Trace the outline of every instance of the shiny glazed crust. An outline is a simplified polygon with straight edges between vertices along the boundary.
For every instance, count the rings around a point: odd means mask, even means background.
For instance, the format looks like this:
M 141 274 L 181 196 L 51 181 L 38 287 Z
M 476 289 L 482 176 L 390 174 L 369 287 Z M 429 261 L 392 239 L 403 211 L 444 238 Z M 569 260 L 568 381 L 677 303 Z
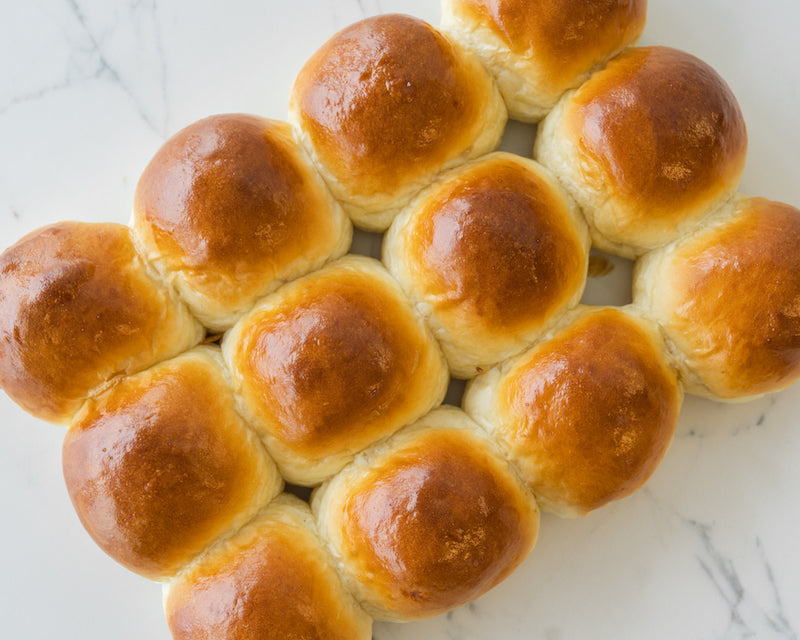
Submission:
M 216 331 L 228 329 L 257 299 L 283 283 L 322 265 L 329 258 L 342 256 L 349 247 L 353 229 L 301 148 L 294 141 L 289 124 L 245 114 L 215 115 L 190 125 L 169 139 L 154 156 L 139 179 L 134 199 L 132 227 L 140 249 L 167 282 L 171 283 L 206 326 Z
M 559 178 L 581 207 L 591 229 L 594 247 L 631 258 L 671 241 L 692 228 L 735 193 L 746 160 L 747 137 L 741 109 L 727 84 L 711 67 L 687 53 L 666 47 L 641 47 L 623 52 L 576 90 L 565 95 L 541 125 L 535 148 L 535 157 Z
M 603 62 L 640 35 L 646 2 L 541 0 L 537 19 L 520 13 L 534 4 L 514 0 L 445 0 L 448 25 L 465 47 L 415 17 L 392 15 L 370 18 L 336 33 L 308 62 L 293 85 L 289 124 L 242 114 L 214 116 L 181 130 L 160 149 L 138 183 L 133 215 L 134 241 L 124 226 L 61 223 L 29 234 L 0 257 L 0 385 L 27 410 L 53 421 L 72 422 L 63 446 L 63 473 L 76 511 L 88 532 L 109 555 L 139 574 L 165 582 L 166 613 L 175 640 L 275 638 L 369 639 L 372 618 L 400 621 L 428 618 L 472 601 L 509 575 L 529 555 L 538 535 L 539 507 L 566 516 L 583 515 L 633 493 L 651 476 L 672 442 L 684 390 L 730 400 L 783 388 L 800 377 L 800 210 L 776 202 L 734 197 L 746 153 L 746 130 L 731 90 L 711 68 L 688 54 L 663 47 L 631 49 Z M 634 304 L 621 309 L 577 306 L 585 282 L 590 233 L 596 247 L 637 259 Z M 538 129 L 535 153 L 542 163 L 494 152 L 508 114 L 492 77 L 466 47 L 482 58 L 519 118 L 536 120 L 566 88 L 588 81 L 564 96 Z M 373 259 L 351 256 L 325 263 L 348 250 L 352 230 L 333 194 L 359 226 L 383 231 L 401 210 L 384 241 L 385 268 Z M 448 365 L 456 376 L 471 377 L 461 409 L 441 406 L 448 383 Z M 309 507 L 282 493 L 283 480 L 315 488 Z M 221 346 L 196 347 L 204 332 L 180 297 L 209 330 L 226 331 Z
M 637 266 L 634 279 L 634 298 L 663 328 L 676 350 L 675 361 L 685 379 L 688 392 L 721 400 L 742 400 L 782 389 L 800 379 L 800 210 L 782 203 L 742 196 L 738 198 L 727 215 L 680 241 L 646 256 Z
M 443 169 L 496 148 L 506 121 L 506 109 L 491 77 L 475 58 L 424 21 L 409 16 L 390 14 L 363 20 L 337 33 L 310 58 L 297 77 L 290 98 L 289 116 L 331 187 L 357 225 L 370 230 L 385 230 L 400 207 Z
M 581 307 L 570 315 L 552 337 L 519 357 L 473 380 L 465 393 L 464 410 L 494 434 L 521 473 L 543 508 L 563 516 L 582 515 L 633 493 L 651 476 L 668 449 L 676 427 L 683 396 L 675 371 L 670 366 L 664 344 L 655 325 L 618 309 Z
M 0 263 L 0 385 L 20 406 L 36 417 L 59 424 L 67 424 L 89 396 L 114 376 L 133 373 L 191 348 L 202 339 L 203 331 L 184 306 L 151 276 L 134 249 L 128 227 L 112 223 L 61 222 L 32 232 L 2 253 Z
M 275 499 L 257 518 L 232 537 L 217 545 L 185 571 L 165 589 L 165 610 L 169 626 L 174 640 L 283 640 L 290 638 L 329 640 L 370 640 L 372 622 L 344 587 L 319 537 L 308 505 L 291 496 L 284 494 Z
M 588 230 L 573 201 L 542 166 L 511 154 L 496 152 L 443 175 L 397 218 L 384 239 L 383 260 L 429 322 L 442 345 L 453 375 L 467 379 L 527 347 L 563 310 L 578 303 L 585 284 L 589 247 Z
M 539 508 L 484 433 L 459 409 L 442 406 L 389 440 L 370 449 L 317 491 L 311 503 L 322 533 L 343 566 L 345 574 L 368 613 L 377 619 L 400 621 L 428 618 L 469 602 L 509 575 L 529 553 L 538 535 Z
M 477 54 L 494 75 L 512 118 L 524 121 L 538 121 L 551 109 L 562 94 L 585 80 L 589 72 L 639 38 L 645 26 L 647 4 L 646 0 L 508 0 L 443 0 L 443 29 Z
M 246 414 L 259 429 L 285 477 L 296 484 L 314 485 L 339 470 L 356 452 L 421 416 L 443 399 L 448 380 L 446 364 L 435 340 L 402 294 L 401 289 L 377 261 L 364 257 L 348 256 L 279 290 L 244 318 L 224 337 L 223 350 Z
M 282 489 L 282 479 L 253 432 L 238 415 L 218 348 L 200 347 L 120 382 L 101 395 L 87 402 L 72 424 L 64 440 L 62 458 L 66 485 L 74 506 L 85 528 L 104 551 L 134 572 L 152 579 L 168 579 L 228 529 L 242 524 Z

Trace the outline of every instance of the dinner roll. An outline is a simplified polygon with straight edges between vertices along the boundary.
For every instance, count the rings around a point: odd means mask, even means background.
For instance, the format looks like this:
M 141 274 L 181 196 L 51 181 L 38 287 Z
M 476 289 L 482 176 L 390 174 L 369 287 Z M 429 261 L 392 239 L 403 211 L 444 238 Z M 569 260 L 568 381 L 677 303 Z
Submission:
M 15 402 L 37 418 L 60 424 L 68 424 L 87 397 L 116 375 L 135 372 L 190 348 L 202 339 L 204 332 L 185 307 L 150 275 L 135 251 L 127 227 L 111 223 L 63 222 L 37 229 L 0 254 L 0 385 Z
M 220 535 L 245 523 L 282 489 L 282 480 L 256 435 L 239 417 L 218 348 L 199 347 L 134 376 L 121 379 L 98 397 L 90 399 L 76 417 L 63 443 L 63 473 L 71 500 L 84 527 L 102 549 L 128 569 L 153 580 L 171 577 Z
M 295 80 L 290 99 L 289 116 L 334 193 L 357 225 L 371 231 L 381 231 L 388 227 L 395 213 L 442 169 L 484 154 L 498 146 L 507 117 L 503 101 L 490 75 L 475 57 L 426 23 L 410 16 L 391 14 L 372 17 L 349 26 L 333 36 L 309 59 Z
M 239 322 L 223 339 L 223 353 L 233 373 L 243 411 L 260 431 L 286 479 L 295 484 L 312 486 L 338 471 L 357 452 L 412 421 L 443 400 L 448 381 L 447 368 L 441 350 L 396 283 L 377 260 L 359 256 L 347 256 L 310 275 L 283 286 Z
M 732 204 L 727 214 L 683 239 L 643 257 L 634 270 L 634 298 L 661 326 L 676 349 L 676 359 L 688 392 L 720 400 L 744 399 L 785 388 L 800 378 L 800 210 L 785 204 L 764 199 L 740 196 Z
M 651 476 L 669 447 L 676 427 L 683 394 L 675 372 L 669 365 L 663 341 L 656 325 L 620 309 L 579 307 L 550 338 L 520 356 L 474 379 L 468 386 L 463 401 L 464 409 L 499 441 L 544 509 L 566 517 L 582 515 L 633 493 Z
M 590 71 L 638 39 L 645 27 L 647 0 L 470 0 L 443 0 L 443 29 L 479 56 L 495 77 L 512 118 L 524 121 L 538 121 L 550 110 L 565 91 L 582 83 Z
M 589 222 L 593 243 L 599 249 L 630 258 L 676 239 L 735 193 L 746 161 L 747 137 L 742 113 L 728 85 L 710 66 L 685 52 L 665 47 L 632 48 L 616 57 L 578 89 L 567 94 L 541 124 L 535 146 L 535 157 L 556 174 L 580 205 Z
M 297 277 L 348 251 L 353 228 L 294 137 L 289 124 L 250 115 L 230 114 L 213 116 L 190 125 L 169 139 L 157 152 L 141 176 L 135 192 L 132 222 L 134 237 L 142 254 L 178 292 L 201 322 L 214 331 L 225 330 L 261 296 L 274 289 L 285 280 Z
M 340 562 L 346 579 L 367 611 L 377 619 L 397 621 L 420 619 L 440 614 L 473 600 L 503 580 L 524 560 L 533 547 L 538 534 L 539 512 L 535 501 L 483 431 L 459 409 L 447 407 L 437 409 L 383 443 L 373 446 L 316 491 L 311 502 L 320 530 Z
M 319 537 L 308 505 L 296 498 L 283 494 L 277 498 L 252 522 L 232 537 L 217 545 L 165 587 L 165 612 L 174 640 L 283 640 L 289 639 L 330 640 L 371 640 L 372 622 L 344 587 Z
M 384 240 L 383 259 L 431 325 L 444 350 L 453 375 L 466 379 L 527 347 L 561 311 L 578 303 L 585 285 L 589 250 L 589 237 L 586 225 L 572 200 L 539 164 L 508 153 L 497 152 L 447 173 L 396 219 Z

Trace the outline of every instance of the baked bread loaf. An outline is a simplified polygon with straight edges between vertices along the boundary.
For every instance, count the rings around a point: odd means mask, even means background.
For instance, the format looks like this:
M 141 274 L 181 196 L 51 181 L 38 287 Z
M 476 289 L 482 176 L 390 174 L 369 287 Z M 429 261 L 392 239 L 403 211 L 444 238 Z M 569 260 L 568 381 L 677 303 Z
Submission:
M 369 639 L 372 619 L 403 621 L 435 616 L 478 597 L 514 571 L 537 542 L 540 507 L 566 517 L 586 514 L 634 492 L 651 476 L 671 443 L 685 390 L 726 400 L 782 389 L 800 377 L 800 210 L 778 203 L 735 195 L 748 142 L 740 110 L 727 85 L 708 65 L 683 52 L 659 46 L 625 50 L 599 69 L 604 60 L 639 37 L 645 1 L 545 2 L 445 0 L 446 27 L 476 53 L 418 19 L 399 15 L 373 17 L 340 31 L 309 60 L 292 88 L 289 124 L 241 114 L 215 116 L 189 126 L 162 146 L 137 184 L 131 231 L 119 225 L 63 223 L 32 233 L 0 256 L 0 384 L 20 405 L 46 419 L 71 424 L 63 445 L 63 474 L 76 511 L 89 533 L 110 556 L 140 575 L 165 582 L 165 611 L 175 640 L 275 638 Z M 623 308 L 581 307 L 590 237 L 596 247 L 638 260 L 635 273 L 635 304 Z M 497 86 L 476 55 L 495 73 L 515 118 L 536 120 L 567 87 L 573 87 L 539 126 L 534 160 L 493 151 L 508 115 Z M 383 261 L 347 255 L 353 229 L 332 194 L 363 229 L 385 230 Z M 441 405 L 448 385 L 448 371 L 469 381 L 461 409 Z M 313 488 L 310 507 L 284 493 L 284 481 Z M 202 325 L 225 334 L 220 346 L 204 345 Z
M 241 400 L 242 411 L 259 431 L 286 479 L 295 484 L 312 486 L 340 470 L 355 453 L 416 419 L 443 400 L 448 381 L 446 363 L 435 340 L 394 281 L 377 260 L 359 256 L 349 256 L 281 288 L 240 321 L 223 339 L 222 348 Z
M 454 377 L 469 378 L 529 346 L 560 312 L 578 303 L 585 285 L 590 242 L 586 225 L 572 200 L 544 168 L 530 160 L 499 151 L 444 174 L 395 220 L 383 242 L 383 260 L 428 322 L 441 344 Z
M 719 400 L 733 400 L 749 398 L 785 388 L 800 378 L 800 210 L 789 205 L 760 198 L 739 196 L 717 219 L 670 245 L 646 255 L 637 263 L 634 273 L 634 300 L 660 325 L 673 346 L 675 361 L 689 392 Z
M 319 537 L 308 504 L 284 493 L 274 500 L 248 525 L 231 537 L 216 545 L 165 587 L 165 611 L 174 640 L 280 640 L 299 638 L 335 640 L 371 640 L 372 622 L 343 585 Z
M 648 479 L 663 458 L 671 442 L 676 427 L 683 396 L 676 372 L 672 369 L 657 326 L 635 315 L 634 309 L 582 307 L 569 314 L 552 336 L 522 355 L 472 380 L 462 401 L 466 412 L 493 434 L 535 495 L 542 508 L 562 516 L 584 515 L 614 500 L 630 495 Z
M 289 124 L 250 115 L 229 114 L 210 117 L 190 125 L 173 136 L 159 149 L 142 174 L 135 191 L 132 224 L 139 249 L 207 327 L 216 332 L 228 329 L 256 300 L 285 282 L 321 266 L 326 260 L 346 253 L 352 239 L 352 226 L 294 138 Z
M 133 373 L 184 351 L 200 342 L 205 333 L 185 307 L 151 275 L 135 251 L 127 227 L 111 223 L 62 222 L 38 229 L 4 251 L 0 257 L 0 385 L 17 404 L 36 417 L 58 424 L 68 424 L 85 400 L 115 376 Z
M 173 576 L 218 537 L 245 523 L 284 488 L 275 465 L 255 435 L 236 411 L 234 399 L 218 348 L 202 346 L 135 375 L 124 378 L 84 405 L 67 433 L 63 445 L 63 470 L 67 489 L 80 520 L 95 542 L 109 555 L 135 573 L 160 581 Z
M 729 86 L 710 66 L 690 54 L 672 48 L 657 46 L 630 49 L 617 56 L 579 88 L 566 94 L 540 125 L 535 144 L 535 158 L 550 169 L 578 202 L 590 227 L 594 247 L 629 259 L 674 240 L 735 194 L 746 160 L 747 138 L 743 115 Z
M 345 579 L 370 615 L 381 620 L 406 621 L 434 616 L 471 601 L 510 574 L 530 552 L 538 536 L 539 512 L 535 501 L 484 432 L 459 409 L 442 406 L 386 441 L 373 446 L 316 491 L 311 502 L 321 533 L 342 565 Z
M 535 123 L 549 112 L 564 92 L 581 84 L 591 71 L 640 37 L 645 25 L 647 4 L 645 0 L 458 0 L 443 0 L 442 29 L 469 49 L 477 54 L 496 79 L 512 119 Z
M 290 96 L 289 117 L 334 193 L 357 225 L 371 231 L 384 231 L 400 208 L 442 170 L 494 149 L 499 143 L 508 113 L 492 78 L 475 57 L 428 24 L 410 16 L 391 14 L 366 19 L 350 26 L 333 36 L 309 59 L 297 77 Z

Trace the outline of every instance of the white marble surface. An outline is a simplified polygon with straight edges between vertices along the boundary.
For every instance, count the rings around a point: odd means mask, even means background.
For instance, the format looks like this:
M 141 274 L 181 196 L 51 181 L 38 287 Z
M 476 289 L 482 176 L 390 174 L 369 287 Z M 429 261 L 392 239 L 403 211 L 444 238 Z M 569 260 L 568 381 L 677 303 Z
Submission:
M 377 640 L 591 639 L 798 638 L 800 629 L 800 387 L 745 405 L 721 405 L 688 398 L 675 441 L 662 466 L 644 489 L 631 498 L 576 521 L 544 516 L 538 545 L 526 563 L 507 581 L 474 603 L 438 619 L 406 625 L 376 624 Z M 437 0 L 230 0 L 226 2 L 166 0 L 3 0 L 0 6 L 0 249 L 41 224 L 64 219 L 127 221 L 135 183 L 146 162 L 165 137 L 202 116 L 241 110 L 284 119 L 289 88 L 303 61 L 331 32 L 367 14 L 400 10 L 438 23 Z M 95 547 L 74 515 L 61 478 L 60 449 L 63 430 L 31 419 L 0 393 L 0 550 L 0 638 L 26 639 L 168 639 L 160 605 L 160 588 L 123 570 Z M 751 151 L 741 190 L 800 205 L 800 127 L 800 3 L 796 0 L 651 0 L 644 42 L 679 46 L 710 62 L 727 79 L 739 99 L 748 122 Z M 626 270 L 621 267 L 606 279 L 591 282 L 588 297 L 594 302 L 624 302 Z M 507 137 L 510 147 L 525 152 L 531 131 L 514 126 Z

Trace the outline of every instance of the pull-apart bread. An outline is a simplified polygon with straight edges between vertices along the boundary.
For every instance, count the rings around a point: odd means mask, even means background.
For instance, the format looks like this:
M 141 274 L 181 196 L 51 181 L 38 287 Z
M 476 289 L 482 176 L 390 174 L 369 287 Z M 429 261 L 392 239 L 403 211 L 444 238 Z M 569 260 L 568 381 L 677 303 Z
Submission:
M 411 621 L 441 614 L 479 597 L 517 569 L 537 543 L 541 511 L 580 517 L 631 495 L 655 473 L 674 436 L 685 392 L 724 400 L 744 399 L 785 388 L 800 378 L 800 210 L 788 205 L 738 193 L 748 144 L 742 113 L 729 87 L 710 66 L 686 52 L 662 46 L 633 47 L 645 24 L 645 0 L 444 0 L 442 31 L 414 17 L 392 14 L 367 18 L 334 34 L 303 66 L 292 88 L 286 121 L 245 114 L 213 115 L 182 129 L 159 148 L 135 187 L 131 225 L 63 222 L 31 232 L 0 255 L 0 385 L 26 412 L 68 426 L 61 458 L 67 489 L 82 524 L 104 552 L 139 575 L 163 582 L 166 617 L 175 640 L 369 640 L 374 620 Z M 581 305 L 592 248 L 635 259 L 633 303 L 622 307 Z M 508 115 L 539 123 L 532 158 L 497 150 Z M 381 260 L 353 254 L 353 223 L 361 240 L 381 241 Z M 449 376 L 467 380 L 460 407 L 439 405 L 459 401 Z

